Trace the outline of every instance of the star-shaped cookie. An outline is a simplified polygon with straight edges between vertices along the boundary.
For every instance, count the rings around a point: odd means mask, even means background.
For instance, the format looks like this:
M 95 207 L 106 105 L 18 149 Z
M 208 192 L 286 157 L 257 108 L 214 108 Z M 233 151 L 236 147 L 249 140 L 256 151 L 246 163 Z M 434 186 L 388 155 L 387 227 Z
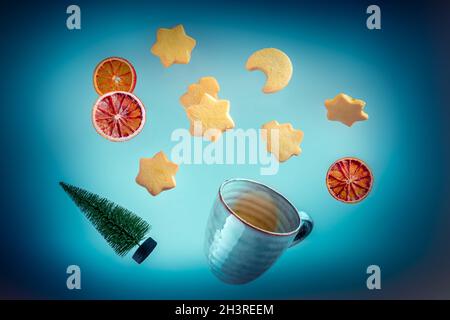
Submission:
M 220 91 L 220 87 L 217 81 L 214 77 L 202 77 L 198 82 L 193 84 L 189 85 L 187 92 L 180 97 L 180 102 L 186 109 L 190 106 L 195 105 L 200 103 L 203 96 L 206 93 L 217 99 L 218 97 L 218 92 Z
M 294 155 L 299 155 L 301 152 L 300 143 L 302 142 L 304 134 L 301 130 L 294 129 L 290 123 L 279 124 L 278 122 L 274 120 L 267 123 L 262 126 L 263 132 L 262 130 L 263 136 L 267 143 L 267 151 L 273 154 L 277 158 L 279 162 L 283 162 L 287 160 Z M 272 135 L 278 133 L 278 138 L 276 135 L 272 136 Z
M 369 118 L 368 114 L 363 111 L 366 104 L 363 100 L 355 99 L 345 94 L 341 93 L 332 99 L 327 99 L 325 102 L 325 106 L 328 111 L 327 114 L 327 118 L 332 121 L 339 121 L 350 127 L 357 121 L 364 121 Z
M 176 186 L 175 175 L 178 170 L 178 165 L 170 161 L 162 151 L 160 151 L 151 158 L 141 158 L 140 161 L 139 172 L 136 178 L 136 182 L 147 189 L 149 193 L 156 197 L 160 192 L 174 188 Z
M 192 38 L 186 35 L 184 28 L 181 24 L 171 29 L 161 28 L 157 31 L 157 42 L 152 46 L 151 51 L 152 53 L 160 58 L 162 64 L 166 67 L 168 67 L 175 63 L 181 64 L 185 64 L 189 63 L 191 57 L 191 53 L 197 42 Z
M 202 98 L 199 104 L 190 106 L 186 110 L 187 115 L 191 123 L 190 130 L 191 134 L 195 136 L 204 136 L 212 141 L 216 141 L 220 137 L 221 133 L 229 129 L 234 128 L 235 124 L 229 113 L 230 106 L 229 101 L 216 99 L 210 95 L 205 93 Z

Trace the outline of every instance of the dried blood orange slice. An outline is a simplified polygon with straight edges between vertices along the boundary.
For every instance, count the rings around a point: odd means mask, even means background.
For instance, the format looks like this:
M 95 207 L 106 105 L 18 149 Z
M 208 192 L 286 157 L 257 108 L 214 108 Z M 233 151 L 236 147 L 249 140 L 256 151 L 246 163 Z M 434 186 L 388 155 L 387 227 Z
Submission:
M 360 159 L 350 157 L 346 157 L 338 160 L 331 165 L 326 176 L 326 182 L 328 190 L 333 197 L 338 200 L 347 203 L 354 203 L 364 200 L 371 190 L 373 182 L 373 176 L 371 171 L 367 165 Z
M 128 92 L 120 91 L 105 94 L 98 99 L 93 107 L 92 116 L 93 125 L 98 133 L 107 139 L 113 141 L 125 141 L 130 139 L 137 135 L 142 129 L 145 123 L 146 117 L 144 105 L 142 103 L 136 96 Z
M 120 91 L 133 92 L 135 87 L 137 78 L 135 69 L 130 62 L 125 59 L 117 57 L 111 57 L 103 60 L 95 67 L 93 78 L 94 85 L 96 92 L 100 95 L 114 91 Z

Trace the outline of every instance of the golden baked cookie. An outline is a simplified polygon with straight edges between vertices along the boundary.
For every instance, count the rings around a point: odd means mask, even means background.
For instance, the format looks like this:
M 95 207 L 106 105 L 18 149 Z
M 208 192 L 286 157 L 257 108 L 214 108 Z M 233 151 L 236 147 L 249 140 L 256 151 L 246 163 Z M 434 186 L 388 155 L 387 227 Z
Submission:
M 190 106 L 186 110 L 187 115 L 191 123 L 190 130 L 192 135 L 199 136 L 204 136 L 212 141 L 216 141 L 220 137 L 221 133 L 229 129 L 234 128 L 234 122 L 229 113 L 230 106 L 229 101 L 216 99 L 208 94 L 204 94 L 199 104 Z
M 140 161 L 139 171 L 136 178 L 136 182 L 147 189 L 149 193 L 155 196 L 164 191 L 176 187 L 175 176 L 178 170 L 178 165 L 170 161 L 166 156 L 163 151 L 160 151 L 151 158 L 141 158 Z
M 327 116 L 328 120 L 335 121 L 339 121 L 346 125 L 350 127 L 357 121 L 363 121 L 368 120 L 369 116 L 363 110 L 366 104 L 363 100 L 355 99 L 345 94 L 341 93 L 332 99 L 327 99 L 325 102 L 325 106 L 327 110 Z
M 180 97 L 180 103 L 186 108 L 200 103 L 203 96 L 206 93 L 217 99 L 218 97 L 218 92 L 220 91 L 220 87 L 217 81 L 214 77 L 202 77 L 198 82 L 193 84 L 189 85 L 187 92 Z

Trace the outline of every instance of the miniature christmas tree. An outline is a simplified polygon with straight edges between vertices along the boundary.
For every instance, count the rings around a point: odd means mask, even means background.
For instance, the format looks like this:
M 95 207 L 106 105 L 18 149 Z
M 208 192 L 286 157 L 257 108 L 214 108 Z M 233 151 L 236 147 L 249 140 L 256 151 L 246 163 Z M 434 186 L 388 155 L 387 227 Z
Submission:
M 122 207 L 107 199 L 83 189 L 61 182 L 61 186 L 109 244 L 118 255 L 123 256 L 127 254 L 133 247 L 138 246 L 138 248 L 132 257 L 137 263 L 141 263 L 152 252 L 157 243 L 150 237 L 143 241 L 150 228 L 149 224 L 132 212 L 127 209 Z

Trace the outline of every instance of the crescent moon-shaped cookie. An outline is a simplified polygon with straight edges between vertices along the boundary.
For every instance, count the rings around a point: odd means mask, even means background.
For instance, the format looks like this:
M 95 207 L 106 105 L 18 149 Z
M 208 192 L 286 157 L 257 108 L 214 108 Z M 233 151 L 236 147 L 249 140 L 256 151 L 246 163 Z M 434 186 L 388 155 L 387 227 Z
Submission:
M 273 93 L 278 91 L 287 86 L 292 76 L 293 70 L 292 64 L 288 56 L 280 50 L 275 48 L 266 48 L 254 52 L 248 59 L 246 65 L 246 69 L 251 71 L 256 70 L 260 70 L 264 72 L 267 78 L 263 90 L 264 93 Z

